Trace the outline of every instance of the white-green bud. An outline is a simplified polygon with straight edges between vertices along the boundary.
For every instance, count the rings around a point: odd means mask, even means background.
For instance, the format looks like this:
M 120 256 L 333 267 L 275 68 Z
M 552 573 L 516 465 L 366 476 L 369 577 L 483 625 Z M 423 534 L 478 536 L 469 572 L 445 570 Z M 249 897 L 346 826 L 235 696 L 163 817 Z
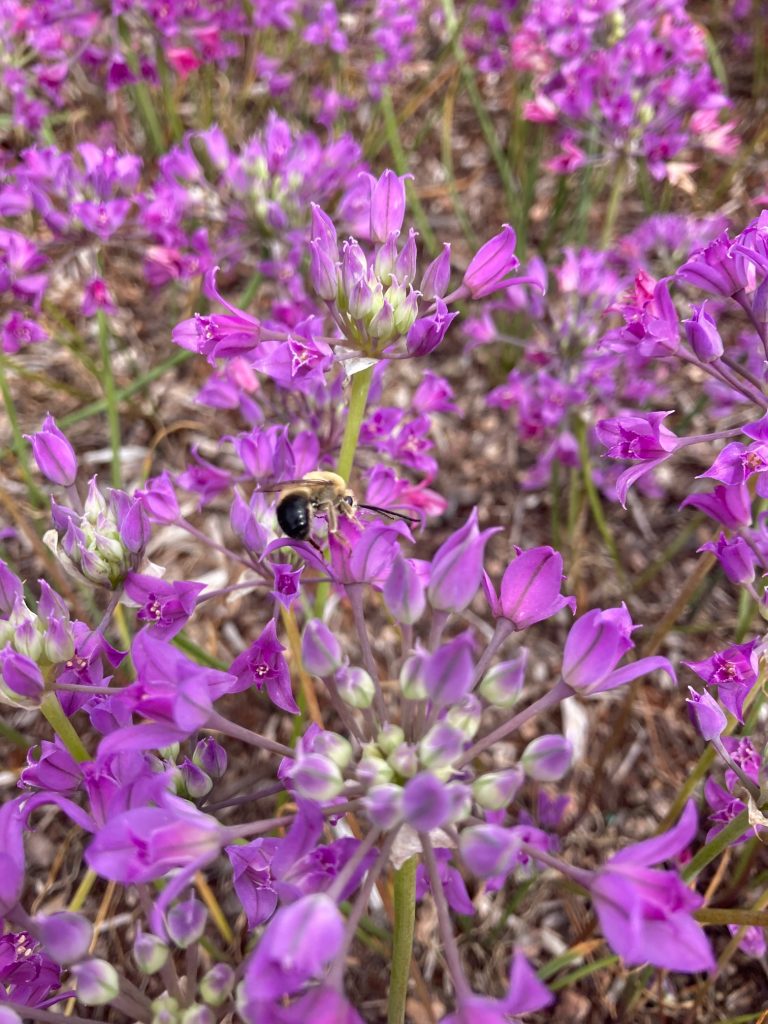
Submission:
M 518 765 L 510 768 L 488 773 L 476 779 L 472 785 L 472 792 L 474 798 L 480 806 L 490 810 L 500 810 L 506 808 L 513 799 L 524 780 L 524 773 Z
M 116 970 L 111 964 L 104 960 L 94 958 L 73 966 L 71 972 L 76 982 L 76 995 L 79 1002 L 86 1006 L 97 1006 L 106 1005 L 116 998 L 120 991 L 119 978 Z

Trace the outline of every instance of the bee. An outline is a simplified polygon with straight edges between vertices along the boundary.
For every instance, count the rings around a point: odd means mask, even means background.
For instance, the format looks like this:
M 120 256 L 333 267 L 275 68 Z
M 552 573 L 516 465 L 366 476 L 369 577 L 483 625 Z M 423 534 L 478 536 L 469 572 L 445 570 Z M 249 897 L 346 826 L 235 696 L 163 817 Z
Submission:
M 333 472 L 317 470 L 307 473 L 302 479 L 285 481 L 279 485 L 279 496 L 276 509 L 277 521 L 284 534 L 294 540 L 309 540 L 313 519 L 317 514 L 326 518 L 329 533 L 337 533 L 340 515 L 354 521 L 358 508 L 370 511 L 391 519 L 399 519 L 407 522 L 418 523 L 416 519 L 399 512 L 359 503 L 343 477 Z M 264 492 L 276 488 L 260 488 Z

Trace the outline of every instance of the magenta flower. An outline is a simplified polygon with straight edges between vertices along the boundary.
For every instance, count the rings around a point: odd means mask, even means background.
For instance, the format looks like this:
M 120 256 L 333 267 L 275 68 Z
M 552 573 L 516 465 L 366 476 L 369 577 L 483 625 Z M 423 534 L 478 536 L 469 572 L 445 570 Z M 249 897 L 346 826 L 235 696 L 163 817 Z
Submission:
M 437 610 L 458 613 L 464 610 L 471 602 L 481 582 L 483 571 L 482 563 L 485 546 L 488 540 L 499 528 L 495 528 L 479 531 L 477 523 L 477 509 L 474 508 L 465 524 L 442 544 L 433 557 L 427 594 L 431 605 Z
M 245 1019 L 251 1021 L 261 1021 L 261 1016 L 249 1013 L 251 1003 L 268 1002 L 297 993 L 307 982 L 320 979 L 341 948 L 344 932 L 344 919 L 333 900 L 325 894 L 312 894 L 281 910 L 270 921 L 253 956 L 249 960 L 244 974 Z
M 749 584 L 754 580 L 756 572 L 756 556 L 752 549 L 744 538 L 738 536 L 729 538 L 721 532 L 716 542 L 708 542 L 701 546 L 698 551 L 708 551 L 715 554 L 726 577 L 731 581 L 739 585 L 744 584 Z
M 630 846 L 611 857 L 595 874 L 589 886 L 603 932 L 610 946 L 631 966 L 648 963 L 668 970 L 690 972 L 711 970 L 715 962 L 703 929 L 693 918 L 693 911 L 702 905 L 703 899 L 685 885 L 674 871 L 654 870 L 651 866 L 679 855 L 694 838 L 697 826 L 695 806 L 689 801 L 677 826 L 662 835 Z
M 638 627 L 633 625 L 627 606 L 622 603 L 621 607 L 604 610 L 594 609 L 577 620 L 571 628 L 564 649 L 562 673 L 564 681 L 573 689 L 585 695 L 591 695 L 613 689 L 657 669 L 667 672 L 674 681 L 676 677 L 670 662 L 665 658 L 657 656 L 640 659 L 620 668 L 616 668 L 619 661 L 634 645 L 631 639 L 631 632 Z
M 237 683 L 233 688 L 233 692 L 239 692 L 253 685 L 259 690 L 266 689 L 268 695 L 275 705 L 292 714 L 297 714 L 299 710 L 292 693 L 289 670 L 283 654 L 284 648 L 277 638 L 275 621 L 271 619 L 257 640 L 245 651 L 238 655 L 230 667 L 230 672 L 237 677 Z
M 688 496 L 681 504 L 680 508 L 689 506 L 699 509 L 718 522 L 726 529 L 735 530 L 742 526 L 749 526 L 752 520 L 751 496 L 745 482 L 731 486 L 717 485 L 711 494 L 697 494 Z
M 501 232 L 482 245 L 471 261 L 464 274 L 462 282 L 474 299 L 479 299 L 511 283 L 508 279 L 510 274 L 519 266 L 519 261 L 515 255 L 516 239 L 515 230 L 505 223 Z
M 140 606 L 137 616 L 138 620 L 149 624 L 147 628 L 152 636 L 165 640 L 171 639 L 185 626 L 196 606 L 196 598 L 205 588 L 204 584 L 182 581 L 169 583 L 161 579 L 131 572 L 126 576 L 125 587 L 127 595 Z
M 708 742 L 719 738 L 722 734 L 727 725 L 727 717 L 713 697 L 705 691 L 702 695 L 689 686 L 689 696 L 686 700 L 690 718 L 700 734 Z
M 596 426 L 597 437 L 606 448 L 604 456 L 608 458 L 640 460 L 641 465 L 630 467 L 619 476 L 616 487 L 620 502 L 625 508 L 628 490 L 636 481 L 665 461 L 680 445 L 680 439 L 661 422 L 672 413 L 671 411 L 629 415 L 599 421 Z
M 75 483 L 78 470 L 77 459 L 72 445 L 56 424 L 54 419 L 50 414 L 45 417 L 41 430 L 37 434 L 23 436 L 31 443 L 34 457 L 40 471 L 50 482 L 66 487 Z
M 508 993 L 503 999 L 497 1000 L 475 995 L 459 999 L 458 1011 L 441 1019 L 441 1024 L 508 1024 L 511 1018 L 520 1014 L 531 1013 L 551 1005 L 555 1000 L 553 993 L 541 982 L 523 954 L 517 951 L 513 956 L 510 966 Z
M 710 293 L 724 297 L 730 297 L 745 288 L 749 282 L 749 262 L 729 238 L 727 232 L 723 232 L 708 245 L 694 253 L 678 270 L 676 276 L 680 279 Z
M 743 721 L 743 706 L 745 698 L 757 681 L 759 669 L 759 656 L 758 645 L 760 641 L 756 638 L 748 643 L 731 646 L 720 652 L 715 653 L 705 660 L 696 662 L 686 661 L 682 662 L 702 679 L 709 686 L 717 686 L 719 700 L 739 721 Z
M 10 932 L 0 937 L 0 1010 L 6 1000 L 29 1007 L 39 1007 L 59 987 L 61 971 L 59 966 L 47 955 L 36 938 L 25 931 L 20 932 Z
M 498 598 L 488 575 L 484 574 L 485 591 L 494 616 L 507 619 L 515 630 L 520 630 L 552 616 L 565 607 L 575 610 L 575 597 L 564 597 L 559 593 L 564 578 L 562 556 L 552 548 L 545 546 L 520 552 L 507 568 L 502 579 Z
M 692 306 L 692 315 L 690 319 L 683 321 L 688 341 L 695 354 L 700 361 L 706 363 L 713 362 L 721 358 L 724 352 L 724 346 L 715 321 L 711 315 L 705 310 L 706 301 L 699 306 Z
M 392 234 L 400 231 L 404 219 L 406 202 L 405 179 L 411 175 L 399 176 L 390 169 L 386 169 L 378 180 L 371 178 L 370 225 L 370 234 L 373 241 L 379 243 L 385 243 Z
M 748 446 L 740 442 L 732 442 L 724 447 L 708 470 L 701 474 L 697 478 L 713 478 L 729 486 L 744 484 L 752 475 L 765 473 L 768 469 L 768 444 L 761 441 L 756 441 Z

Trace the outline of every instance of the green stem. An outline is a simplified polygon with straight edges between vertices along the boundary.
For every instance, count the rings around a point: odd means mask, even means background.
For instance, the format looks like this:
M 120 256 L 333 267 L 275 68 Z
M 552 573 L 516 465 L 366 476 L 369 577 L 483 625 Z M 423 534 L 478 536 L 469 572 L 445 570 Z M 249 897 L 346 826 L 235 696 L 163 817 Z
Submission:
M 12 726 L 0 719 L 0 736 L 4 739 L 25 751 L 33 745 L 33 741 L 26 737 Z
M 84 762 L 92 759 L 76 731 L 64 712 L 57 696 L 54 692 L 49 691 L 42 697 L 40 709 L 54 731 L 62 741 L 67 750 L 77 762 Z
M 31 500 L 38 508 L 47 504 L 42 493 L 35 483 L 30 470 L 26 443 L 23 438 L 20 427 L 16 408 L 6 375 L 4 358 L 0 354 L 0 391 L 11 429 L 12 439 L 12 448 L 15 454 Z
M 606 520 L 600 496 L 592 476 L 591 460 L 587 436 L 586 422 L 579 420 L 577 427 L 582 476 L 592 517 L 614 561 L 618 576 L 624 581 L 625 573 L 620 558 L 616 543 Z
M 351 380 L 351 390 L 348 413 L 336 472 L 348 482 L 351 474 L 373 374 L 374 367 L 371 366 L 354 374 Z
M 749 813 L 746 809 L 732 820 L 704 846 L 700 848 L 681 873 L 683 880 L 689 882 L 696 878 L 701 871 L 724 851 L 730 843 L 742 836 L 749 825 Z
M 162 154 L 166 148 L 163 129 L 157 114 L 153 100 L 145 83 L 137 82 L 130 87 L 134 97 L 140 118 L 143 123 L 153 150 L 156 156 Z
M 393 158 L 397 173 L 403 175 L 409 172 L 408 161 L 402 143 L 396 114 L 390 92 L 385 89 L 380 102 L 388 142 Z M 408 196 L 408 201 L 422 237 L 427 248 L 432 255 L 436 255 L 439 249 L 439 244 L 431 228 L 428 217 L 411 181 L 405 183 Z
M 521 219 L 519 196 L 520 191 L 498 137 L 492 120 L 488 113 L 476 81 L 475 76 L 462 44 L 457 16 L 453 0 L 442 0 L 446 27 L 451 37 L 451 47 L 461 73 L 467 95 L 474 108 L 480 127 L 497 168 L 505 194 L 510 218 L 516 226 Z
M 111 365 L 109 324 L 105 312 L 98 310 L 98 330 L 101 361 L 101 377 L 104 390 L 112 456 L 111 463 L 111 477 L 113 486 L 117 488 L 121 487 L 121 436 L 119 414 L 119 400 Z
M 611 243 L 621 200 L 623 196 L 626 177 L 626 159 L 622 158 L 618 164 L 615 173 L 606 211 L 601 238 L 601 246 L 605 250 Z
M 139 377 L 129 385 L 114 392 L 118 403 L 141 391 L 147 384 L 160 377 L 168 370 L 192 358 L 196 354 L 188 350 L 180 350 Z M 107 399 L 100 399 L 83 406 L 58 420 L 58 424 L 62 429 L 91 416 L 104 412 L 107 408 Z
M 406 1001 L 412 954 L 415 919 L 415 894 L 418 857 L 413 856 L 394 872 L 394 926 L 387 1024 L 404 1024 Z

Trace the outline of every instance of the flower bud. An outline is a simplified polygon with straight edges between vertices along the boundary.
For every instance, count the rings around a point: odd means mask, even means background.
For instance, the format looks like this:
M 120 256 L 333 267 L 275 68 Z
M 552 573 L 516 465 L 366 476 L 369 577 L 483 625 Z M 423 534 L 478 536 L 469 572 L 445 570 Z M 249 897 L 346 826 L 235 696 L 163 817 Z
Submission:
M 186 757 L 180 767 L 180 777 L 184 790 L 189 797 L 195 800 L 200 799 L 208 794 L 213 786 L 212 780 L 201 768 Z
M 406 199 L 404 182 L 406 177 L 398 176 L 392 169 L 388 169 L 372 184 L 370 214 L 370 233 L 374 242 L 384 243 L 391 234 L 399 231 L 403 223 Z
M 429 698 L 439 706 L 451 705 L 462 699 L 470 690 L 474 676 L 474 668 L 471 651 L 472 645 L 471 635 L 466 631 L 440 647 L 427 658 L 424 667 L 424 682 Z
M 8 703 L 28 708 L 37 707 L 43 695 L 45 684 L 41 673 L 36 663 L 27 657 L 14 651 L 9 645 L 0 652 L 0 693 Z
M 337 733 L 325 730 L 319 733 L 314 741 L 313 753 L 327 757 L 342 770 L 348 766 L 352 757 L 352 747 L 348 740 Z
M 177 903 L 166 914 L 166 927 L 169 937 L 174 944 L 182 949 L 186 949 L 201 938 L 204 931 L 207 919 L 207 911 L 204 904 L 192 895 L 185 900 Z
M 145 488 L 135 492 L 135 496 L 142 504 L 149 517 L 153 522 L 169 524 L 177 521 L 181 516 L 180 510 L 171 479 L 165 470 L 161 475 L 147 480 Z
M 338 694 L 345 703 L 356 708 L 367 708 L 371 706 L 375 695 L 375 685 L 372 678 L 364 669 L 357 667 L 342 667 L 335 673 L 334 680 Z
M 368 786 L 374 786 L 387 784 L 392 780 L 394 773 L 387 761 L 383 758 L 374 744 L 367 744 L 363 749 L 363 754 L 359 761 L 356 774 L 360 782 Z
M 233 989 L 235 980 L 235 973 L 232 967 L 224 963 L 217 963 L 200 979 L 199 988 L 200 997 L 208 1004 L 217 1007 L 224 1003 Z
M 302 658 L 305 668 L 311 673 L 320 677 L 332 675 L 342 666 L 343 660 L 340 644 L 328 627 L 320 619 L 311 619 L 305 626 L 302 637 Z
M 705 311 L 706 301 L 699 306 L 692 306 L 693 313 L 690 319 L 683 321 L 688 341 L 698 359 L 705 363 L 713 362 L 722 357 L 724 350 L 724 345 L 716 324 L 711 315 Z
M 480 584 L 482 577 L 484 548 L 490 536 L 499 530 L 493 529 L 479 531 L 477 523 L 477 510 L 475 507 L 464 525 L 440 546 L 432 559 L 428 595 L 432 607 L 437 610 L 458 613 L 464 610 L 471 602 Z
M 76 455 L 72 446 L 66 437 L 56 425 L 55 421 L 50 414 L 45 417 L 41 431 L 32 435 L 23 435 L 31 443 L 34 457 L 40 471 L 52 483 L 62 486 L 71 486 L 76 480 L 78 468 Z
M 689 686 L 690 697 L 686 700 L 690 719 L 705 741 L 710 741 L 720 738 L 727 725 L 727 717 L 717 702 L 708 691 L 700 693 Z
M 423 772 L 408 781 L 404 787 L 402 807 L 404 819 L 417 831 L 429 832 L 449 822 L 454 808 L 448 792 L 448 786 L 431 773 Z
M 411 744 L 403 743 L 392 751 L 387 758 L 387 762 L 396 774 L 403 778 L 409 778 L 415 775 L 419 769 L 419 763 L 416 750 Z
M 484 244 L 472 259 L 464 274 L 463 283 L 474 299 L 481 298 L 508 284 L 507 276 L 520 265 L 515 255 L 516 237 L 514 230 L 508 225 L 504 223 L 502 231 Z
M 368 792 L 362 801 L 369 819 L 373 825 L 384 830 L 392 828 L 402 816 L 402 805 L 403 791 L 400 786 L 393 784 L 380 784 L 370 788 Z
M 524 772 L 518 765 L 510 768 L 488 773 L 476 779 L 472 786 L 472 794 L 477 803 L 489 810 L 504 810 L 513 799 L 524 780 Z
M 426 699 L 427 691 L 424 680 L 425 666 L 429 655 L 424 652 L 417 652 L 406 659 L 402 666 L 399 678 L 399 684 L 403 695 L 406 699 L 414 701 Z
M 13 1010 L 7 1007 L 0 1006 L 0 1024 L 23 1024 L 22 1018 Z
M 75 643 L 71 625 L 68 620 L 57 619 L 51 618 L 43 636 L 43 654 L 52 664 L 56 664 L 67 661 L 72 658 L 75 652 Z
M 228 761 L 226 750 L 217 742 L 213 736 L 206 736 L 197 742 L 192 759 L 207 775 L 217 781 L 223 777 L 227 769 Z
M 468 869 L 479 878 L 487 878 L 508 873 L 513 864 L 519 843 L 514 834 L 499 826 L 493 825 L 480 825 L 466 828 L 461 832 L 460 851 Z
M 61 911 L 48 915 L 38 915 L 33 918 L 35 934 L 49 956 L 59 964 L 64 966 L 77 962 L 87 956 L 92 936 L 92 926 L 86 918 L 78 914 L 65 911 Z
M 367 261 L 364 252 L 357 242 L 351 240 L 343 244 L 341 267 L 341 277 L 343 291 L 348 303 L 354 290 L 359 283 L 367 281 L 368 273 Z
M 342 790 L 344 781 L 338 766 L 328 758 L 318 754 L 309 754 L 299 758 L 291 773 L 291 779 L 296 790 L 300 795 L 310 800 L 325 801 L 334 799 Z
M 451 767 L 462 751 L 466 742 L 463 734 L 445 721 L 435 723 L 418 744 L 419 756 L 422 766 L 436 774 L 440 774 L 443 769 Z
M 71 969 L 71 974 L 74 978 L 76 983 L 76 995 L 79 1002 L 86 1006 L 95 1006 L 106 1005 L 116 998 L 120 990 L 118 974 L 114 967 L 105 960 L 97 959 L 91 959 L 75 965 Z
M 447 289 L 450 277 L 450 243 L 444 243 L 442 253 L 428 265 L 422 277 L 420 291 L 425 302 L 429 302 L 437 297 L 443 297 Z
M 193 1004 L 184 1010 L 180 1018 L 180 1024 L 215 1024 L 216 1018 L 213 1012 L 209 1007 L 198 1004 Z
M 394 316 L 394 333 L 400 336 L 407 335 L 417 318 L 419 309 L 419 294 L 411 288 L 409 288 L 406 295 L 397 304 L 393 304 Z
M 473 738 L 480 726 L 482 717 L 482 705 L 476 696 L 470 693 L 448 709 L 444 721 L 459 731 L 467 742 Z
M 535 623 L 552 616 L 563 607 L 575 608 L 575 598 L 564 598 L 560 593 L 563 579 L 563 565 L 561 555 L 550 547 L 545 546 L 521 552 L 507 568 L 502 579 L 499 598 L 496 597 L 486 576 L 486 590 L 494 615 L 508 619 L 516 630 L 522 630 Z
M 0 559 L 0 616 L 9 615 L 14 607 L 17 599 L 23 600 L 23 587 L 20 580 L 9 568 L 5 562 Z
M 417 233 L 411 228 L 408 233 L 408 237 L 402 249 L 397 258 L 395 268 L 395 274 L 398 280 L 404 284 L 410 284 L 415 280 L 417 261 L 417 248 L 416 243 Z
M 133 946 L 133 958 L 141 972 L 148 975 L 154 974 L 162 968 L 168 957 L 169 950 L 167 944 L 153 934 L 140 931 L 137 931 Z
M 376 339 L 385 341 L 391 338 L 395 332 L 395 324 L 393 308 L 391 304 L 385 299 L 379 309 L 370 319 L 368 325 L 368 332 L 371 337 Z
M 167 993 L 165 993 L 152 1001 L 151 1006 L 152 1015 L 151 1024 L 179 1024 L 180 1020 L 179 1011 L 179 1005 L 178 1001 Z
M 573 747 L 569 740 L 558 734 L 540 736 L 528 744 L 519 760 L 527 776 L 540 782 L 554 782 L 560 780 L 570 769 L 573 758 Z
M 379 732 L 376 738 L 376 745 L 385 757 L 389 756 L 398 746 L 404 742 L 405 736 L 403 729 L 399 726 L 388 722 Z
M 383 594 L 387 607 L 395 619 L 400 623 L 413 624 L 422 616 L 425 605 L 425 587 L 414 567 L 412 562 L 406 559 L 398 551 L 383 589 Z
M 525 672 L 528 654 L 527 648 L 522 647 L 514 659 L 499 663 L 491 668 L 483 678 L 479 686 L 479 692 L 484 699 L 494 706 L 504 709 L 512 708 L 517 702 L 523 690 Z
M 435 300 L 436 306 L 436 311 L 428 316 L 415 319 L 407 333 L 406 344 L 409 355 L 413 357 L 423 357 L 428 355 L 436 349 L 443 340 L 450 325 L 458 313 L 448 313 L 446 304 L 439 298 Z
M 337 265 L 322 246 L 318 240 L 312 240 L 310 244 L 310 282 L 316 294 L 325 301 L 333 302 L 338 298 L 339 286 L 339 277 Z
M 377 248 L 374 263 L 374 271 L 377 278 L 386 286 L 390 281 L 395 269 L 395 265 L 397 258 L 397 233 L 392 233 L 384 243 Z

